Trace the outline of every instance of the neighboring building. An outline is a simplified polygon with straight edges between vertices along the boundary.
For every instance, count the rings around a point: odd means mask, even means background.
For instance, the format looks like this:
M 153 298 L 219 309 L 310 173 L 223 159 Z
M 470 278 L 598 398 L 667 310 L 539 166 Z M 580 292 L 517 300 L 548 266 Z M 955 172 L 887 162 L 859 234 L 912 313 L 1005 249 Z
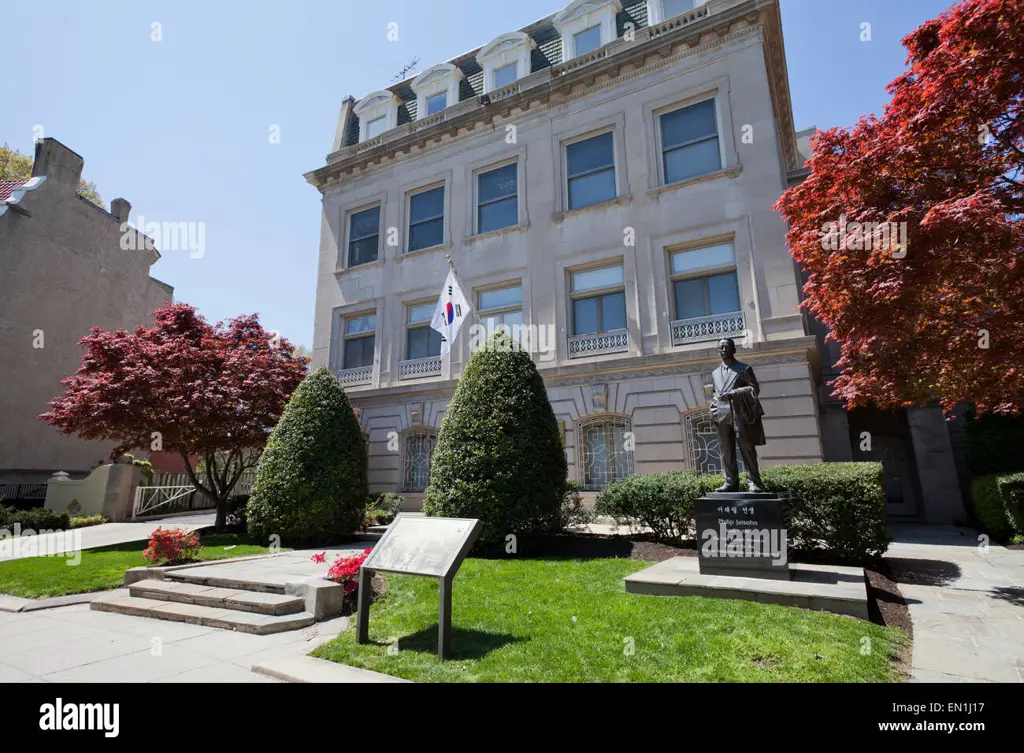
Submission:
M 77 194 L 84 159 L 56 140 L 48 138 L 37 142 L 31 180 L 0 182 L 0 414 L 0 485 L 40 485 L 59 469 L 78 476 L 107 461 L 114 443 L 82 440 L 73 436 L 64 436 L 37 417 L 49 410 L 48 403 L 63 391 L 60 380 L 78 371 L 84 352 L 77 342 L 95 325 L 108 330 L 152 324 L 152 310 L 173 299 L 173 288 L 148 276 L 150 267 L 160 257 L 156 251 L 123 251 L 121 225 L 127 222 L 131 205 L 123 199 L 112 200 L 110 213 Z M 0 497 L 20 497 L 18 488 L 0 488 Z
M 570 475 L 592 492 L 626 473 L 720 468 L 716 433 L 708 417 L 704 387 L 718 363 L 716 342 L 730 335 L 760 380 L 768 442 L 759 453 L 765 465 L 821 462 L 825 457 L 819 411 L 819 346 L 799 309 L 801 275 L 787 249 L 785 223 L 772 207 L 786 187 L 802 179 L 806 148 L 793 127 L 780 12 L 774 0 L 575 0 L 560 12 L 401 83 L 344 103 L 328 164 L 305 176 L 324 196 L 312 365 L 332 367 L 349 391 L 368 439 L 370 491 L 401 491 L 415 507 L 429 478 L 429 464 L 441 418 L 470 355 L 471 338 L 465 328 L 449 356 L 440 356 L 440 336 L 428 327 L 451 255 L 474 306 L 487 325 L 528 326 L 538 367 L 563 430 Z

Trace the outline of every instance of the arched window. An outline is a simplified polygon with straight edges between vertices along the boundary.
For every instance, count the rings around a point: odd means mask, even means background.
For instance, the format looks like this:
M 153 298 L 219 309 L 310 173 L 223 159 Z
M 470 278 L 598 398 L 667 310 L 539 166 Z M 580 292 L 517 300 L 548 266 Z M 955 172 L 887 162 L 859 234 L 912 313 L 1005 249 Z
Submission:
M 711 473 L 721 473 L 723 468 L 717 428 L 708 411 L 700 409 L 684 416 L 684 426 L 685 446 L 689 468 L 700 472 Z M 742 460 L 737 445 L 737 459 L 738 473 L 743 471 Z
M 633 444 L 631 436 L 627 436 L 630 432 L 630 419 L 609 416 L 588 421 L 579 426 L 577 440 L 580 480 L 584 490 L 599 490 L 612 481 L 633 474 Z
M 436 431 L 432 429 L 417 429 L 407 432 L 404 436 L 404 448 L 403 452 L 404 466 L 402 490 L 408 492 L 421 492 L 425 490 L 429 482 L 430 472 L 430 465 L 437 438 Z

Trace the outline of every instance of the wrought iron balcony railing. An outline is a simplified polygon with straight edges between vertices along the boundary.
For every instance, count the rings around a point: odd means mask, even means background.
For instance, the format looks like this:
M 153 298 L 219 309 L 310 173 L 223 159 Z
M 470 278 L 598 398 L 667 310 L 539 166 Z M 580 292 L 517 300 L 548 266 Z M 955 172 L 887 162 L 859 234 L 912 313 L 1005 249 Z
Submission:
M 571 336 L 568 341 L 569 359 L 598 355 L 623 352 L 627 351 L 629 346 L 627 329 L 620 329 L 605 332 Z
M 442 356 L 432 356 L 424 358 L 402 361 L 399 366 L 399 380 L 412 379 L 436 376 L 440 376 L 442 372 Z
M 348 386 L 353 386 L 371 384 L 373 375 L 373 365 L 361 367 L 340 370 L 335 373 L 343 385 Z
M 672 342 L 675 346 L 691 343 L 715 340 L 728 337 L 743 336 L 746 332 L 744 315 L 741 311 L 723 314 L 706 316 L 673 321 L 671 324 Z

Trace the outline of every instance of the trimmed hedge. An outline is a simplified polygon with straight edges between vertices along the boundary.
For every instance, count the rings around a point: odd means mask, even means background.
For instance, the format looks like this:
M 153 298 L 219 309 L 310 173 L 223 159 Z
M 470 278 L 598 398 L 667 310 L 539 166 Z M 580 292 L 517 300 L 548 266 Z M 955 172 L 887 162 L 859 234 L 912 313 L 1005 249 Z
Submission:
M 1015 534 L 1024 536 L 1024 472 L 1007 475 L 990 475 L 977 479 L 972 483 L 971 496 L 972 514 L 979 528 L 998 541 L 1010 540 Z
M 995 474 L 1012 474 L 1024 469 L 1024 417 L 993 414 L 986 414 L 978 418 L 973 407 L 967 412 L 965 428 L 965 444 L 967 465 L 971 474 L 978 477 Z
M 347 534 L 360 530 L 368 494 L 366 450 L 360 428 L 347 396 L 339 381 L 328 369 L 322 368 L 306 376 L 292 395 L 262 454 L 246 510 L 248 532 L 256 541 L 264 541 L 276 533 L 284 544 L 328 544 Z
M 529 353 L 519 347 L 506 332 L 500 331 L 472 356 L 446 410 L 431 463 L 430 483 L 425 493 L 423 509 L 428 516 L 479 518 L 483 524 L 479 540 L 481 550 L 501 545 L 507 536 L 549 531 L 559 527 L 567 474 L 567 463 L 557 422 L 542 379 Z
M 784 499 L 790 516 L 789 543 L 793 549 L 806 551 L 823 550 L 845 560 L 858 561 L 883 555 L 891 540 L 885 528 L 885 497 L 882 482 L 882 468 L 880 463 L 821 463 L 810 465 L 782 466 L 762 469 L 762 478 L 768 489 Z M 695 500 L 722 485 L 723 476 L 687 471 L 629 476 L 609 484 L 598 495 L 594 512 L 612 517 L 619 524 L 637 524 L 651 528 L 657 540 L 678 543 L 693 536 L 693 511 Z
M 43 530 L 70 530 L 71 526 L 68 514 L 64 512 L 59 512 L 41 507 L 26 509 L 18 509 L 13 507 L 0 505 L 0 529 L 6 529 L 10 535 L 14 534 L 14 524 L 19 524 L 22 531 L 29 529 L 35 532 Z
M 791 465 L 762 469 L 762 478 L 767 488 L 784 499 L 790 518 L 789 538 L 792 547 L 803 551 L 825 551 L 849 561 L 859 561 L 882 556 L 892 541 L 885 527 L 885 497 L 881 463 L 837 463 L 827 462 L 808 465 Z
M 685 470 L 676 472 L 628 476 L 617 480 L 605 486 L 597 496 L 594 510 L 596 514 L 610 516 L 619 526 L 632 525 L 646 526 L 651 529 L 655 538 L 663 542 L 679 542 L 694 535 L 693 520 L 694 503 L 699 498 L 721 486 L 724 477 Z
M 108 521 L 103 515 L 95 514 L 96 515 L 70 517 L 69 521 L 69 525 L 71 529 L 90 527 L 107 523 Z

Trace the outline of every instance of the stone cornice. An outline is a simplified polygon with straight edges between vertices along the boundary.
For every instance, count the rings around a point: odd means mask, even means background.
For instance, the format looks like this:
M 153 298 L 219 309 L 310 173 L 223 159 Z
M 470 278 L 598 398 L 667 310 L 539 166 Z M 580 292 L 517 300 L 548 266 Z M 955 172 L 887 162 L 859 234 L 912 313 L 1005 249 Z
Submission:
M 714 12 L 714 0 L 693 11 L 637 32 L 634 42 L 618 39 L 591 54 L 531 74 L 509 86 L 478 98 L 465 100 L 432 117 L 405 124 L 370 141 L 346 147 L 329 156 L 327 165 L 305 175 L 308 182 L 325 192 L 383 168 L 432 153 L 510 124 L 533 118 L 551 108 L 571 103 L 683 60 L 751 37 L 762 37 L 765 61 L 787 168 L 796 167 L 797 153 L 777 0 L 751 0 Z

